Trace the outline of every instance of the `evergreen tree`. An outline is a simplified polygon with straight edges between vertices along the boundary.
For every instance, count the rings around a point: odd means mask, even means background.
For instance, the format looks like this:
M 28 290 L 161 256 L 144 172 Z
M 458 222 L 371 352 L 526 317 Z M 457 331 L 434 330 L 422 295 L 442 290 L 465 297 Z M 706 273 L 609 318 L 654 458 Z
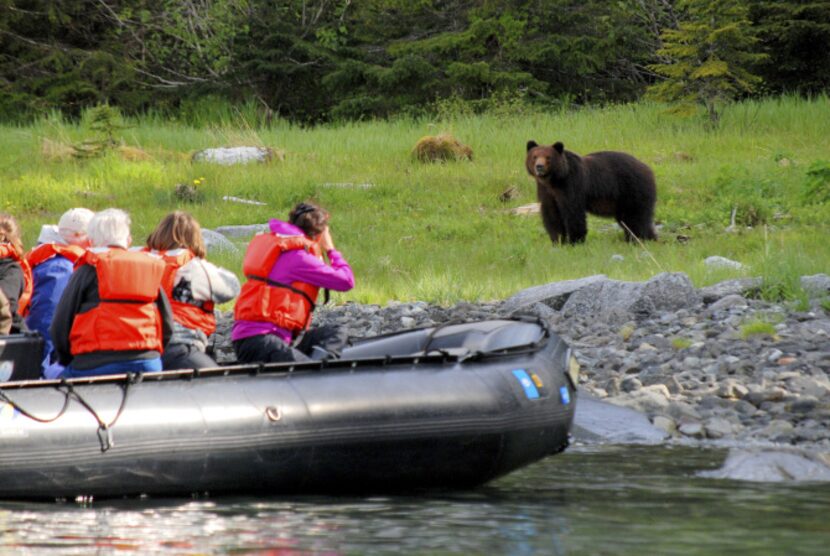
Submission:
M 684 10 L 678 29 L 665 29 L 661 35 L 664 44 L 657 54 L 669 60 L 665 63 L 652 64 L 651 68 L 665 79 L 649 88 L 649 93 L 653 98 L 675 104 L 675 110 L 682 113 L 693 113 L 700 104 L 705 108 L 710 123 L 713 127 L 718 125 L 722 104 L 753 92 L 761 82 L 760 78 L 751 72 L 752 66 L 763 59 L 763 55 L 753 51 L 758 43 L 748 17 L 748 8 L 742 0 L 686 0 L 679 4 Z
M 763 52 L 768 56 L 761 64 L 759 71 L 769 89 L 776 92 L 791 91 L 812 94 L 830 90 L 830 0 L 765 0 L 752 3 L 751 17 L 758 30 Z

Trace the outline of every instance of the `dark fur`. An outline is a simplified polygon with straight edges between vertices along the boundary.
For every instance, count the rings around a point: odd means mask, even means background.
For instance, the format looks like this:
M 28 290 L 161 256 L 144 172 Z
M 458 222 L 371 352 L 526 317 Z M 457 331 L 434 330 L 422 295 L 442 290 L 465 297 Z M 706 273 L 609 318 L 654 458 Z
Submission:
M 625 232 L 626 240 L 632 241 L 632 233 L 640 240 L 657 240 L 653 224 L 653 215 L 656 198 L 656 187 L 653 172 L 646 164 L 626 153 L 609 151 L 592 153 L 583 157 L 566 150 L 561 142 L 548 146 L 540 146 L 534 140 L 527 143 L 526 170 L 535 178 L 543 223 L 553 243 L 565 242 L 576 243 L 583 242 L 587 234 L 587 213 L 616 219 Z

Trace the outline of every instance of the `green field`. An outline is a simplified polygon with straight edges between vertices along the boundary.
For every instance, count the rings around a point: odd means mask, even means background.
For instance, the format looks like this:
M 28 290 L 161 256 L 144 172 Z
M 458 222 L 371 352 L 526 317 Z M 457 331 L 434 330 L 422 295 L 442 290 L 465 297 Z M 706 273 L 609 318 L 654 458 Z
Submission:
M 736 104 L 725 111 L 720 129 L 708 132 L 700 121 L 677 119 L 658 105 L 640 104 L 549 113 L 529 112 L 521 107 L 486 115 L 458 115 L 434 121 L 404 119 L 303 128 L 280 122 L 268 128 L 253 128 L 232 117 L 196 129 L 146 116 L 118 132 L 120 142 L 150 155 L 148 160 L 129 161 L 117 150 L 86 161 L 60 156 L 64 147 L 95 135 L 84 126 L 52 116 L 28 127 L 0 127 L 0 209 L 13 214 L 22 222 L 26 247 L 32 246 L 43 223 L 53 223 L 70 206 L 121 207 L 131 213 L 135 240 L 142 241 L 165 213 L 177 207 L 191 211 L 205 227 L 265 222 L 270 217 L 284 217 L 293 203 L 310 198 L 331 210 L 333 239 L 355 269 L 358 286 L 351 292 L 334 296 L 336 301 L 374 302 L 422 300 L 441 303 L 502 299 L 528 286 L 600 273 L 619 279 L 643 280 L 663 270 L 686 272 L 698 286 L 737 276 L 764 276 L 769 295 L 799 299 L 798 276 L 830 271 L 830 183 L 820 176 L 830 176 L 830 102 L 826 96 L 810 101 L 789 97 Z M 535 185 L 524 169 L 525 144 L 529 138 L 544 144 L 562 140 L 569 149 L 582 154 L 607 149 L 628 151 L 651 165 L 657 174 L 660 241 L 643 247 L 626 244 L 613 221 L 591 218 L 585 245 L 552 247 L 537 216 L 514 216 L 508 209 L 535 201 Z M 237 145 L 263 145 L 283 150 L 286 158 L 268 164 L 228 167 L 190 162 L 189 155 L 199 148 Z M 419 137 L 449 132 L 474 150 L 474 161 L 422 164 L 412 159 L 411 150 Z M 749 265 L 746 271 L 707 271 L 702 260 L 717 254 Z M 174 196 L 175 185 L 201 179 L 202 202 L 183 203 Z M 224 195 L 259 200 L 266 208 L 222 201 Z M 218 258 L 217 263 L 238 271 L 242 259 Z M 503 203 L 499 194 L 515 185 L 519 197 Z M 739 230 L 725 233 L 733 207 Z

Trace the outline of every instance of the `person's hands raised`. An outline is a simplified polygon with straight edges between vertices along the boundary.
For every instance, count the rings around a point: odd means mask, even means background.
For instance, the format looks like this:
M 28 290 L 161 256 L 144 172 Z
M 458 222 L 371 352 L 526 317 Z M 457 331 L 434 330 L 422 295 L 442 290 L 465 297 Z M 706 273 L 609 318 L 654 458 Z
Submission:
M 334 249 L 334 245 L 333 241 L 331 237 L 330 231 L 327 225 L 323 232 L 321 233 L 319 243 L 322 251 L 327 252 L 330 250 Z

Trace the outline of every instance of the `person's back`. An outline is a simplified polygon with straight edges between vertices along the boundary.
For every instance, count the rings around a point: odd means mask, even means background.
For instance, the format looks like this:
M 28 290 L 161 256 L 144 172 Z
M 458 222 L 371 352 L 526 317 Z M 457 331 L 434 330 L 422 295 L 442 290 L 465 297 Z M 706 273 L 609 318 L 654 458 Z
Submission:
M 230 271 L 220 268 L 205 260 L 206 250 L 198 222 L 188 212 L 174 211 L 166 216 L 148 238 L 146 250 L 162 259 L 166 266 L 162 286 L 170 301 L 173 315 L 173 334 L 162 356 L 163 369 L 182 369 L 216 367 L 216 363 L 206 352 L 208 340 L 215 330 L 214 304 L 228 302 L 239 294 L 240 286 L 237 277 Z
M 27 311 L 32 291 L 32 280 L 30 268 L 24 257 L 23 248 L 18 224 L 11 215 L 0 213 L 0 289 L 8 301 L 12 316 L 11 333 L 17 333 L 27 330 L 22 317 Z
M 161 370 L 161 353 L 170 336 L 172 317 L 169 304 L 161 288 L 164 263 L 144 253 L 130 252 L 129 218 L 121 211 L 110 209 L 97 214 L 89 224 L 89 234 L 94 247 L 87 251 L 72 276 L 56 309 L 51 328 L 55 351 L 59 363 L 67 367 L 61 376 L 66 378 L 128 372 L 147 372 Z
M 94 213 L 86 208 L 73 208 L 62 215 L 57 228 L 53 230 L 54 226 L 44 226 L 38 241 L 39 245 L 27 254 L 26 258 L 32 269 L 33 291 L 26 323 L 31 330 L 39 332 L 45 339 L 43 366 L 46 378 L 53 378 L 62 372 L 63 368 L 59 365 L 52 366 L 52 357 L 53 347 L 49 331 L 53 315 L 72 274 L 76 263 L 83 255 L 89 243 L 86 228 Z
M 8 300 L 2 290 L 0 290 L 0 335 L 8 335 L 11 329 L 12 321 L 12 314 Z
M 313 344 L 338 343 L 339 331 L 320 328 L 308 330 L 319 288 L 325 288 L 337 291 L 349 291 L 354 285 L 354 276 L 348 263 L 334 247 L 328 228 L 329 213 L 313 205 L 301 203 L 289 214 L 289 223 L 274 219 L 270 223 L 270 232 L 254 238 L 248 248 L 243 269 L 248 280 L 244 286 L 235 307 L 232 337 L 238 359 L 242 362 L 267 361 L 304 360 Z M 292 345 L 301 335 L 304 343 L 293 350 Z M 321 254 L 326 253 L 330 264 L 325 264 Z

